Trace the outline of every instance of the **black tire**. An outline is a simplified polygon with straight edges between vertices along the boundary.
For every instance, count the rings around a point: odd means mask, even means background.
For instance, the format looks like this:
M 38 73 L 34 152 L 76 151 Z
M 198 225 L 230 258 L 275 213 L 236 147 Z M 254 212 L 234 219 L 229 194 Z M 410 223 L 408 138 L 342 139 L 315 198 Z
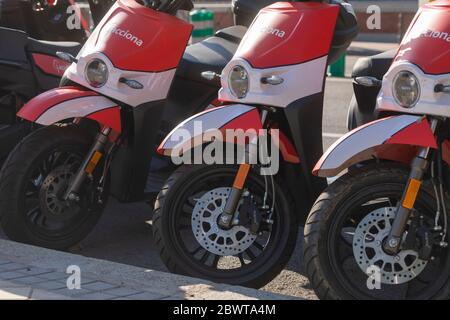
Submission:
M 423 281 L 423 290 L 416 290 L 416 287 L 409 287 L 415 281 L 420 282 L 419 278 L 433 272 L 432 260 L 415 279 L 411 280 L 404 297 L 393 292 L 395 286 L 383 283 L 381 290 L 368 290 L 363 283 L 359 286 L 352 284 L 353 279 L 367 277 L 354 261 L 356 271 L 351 275 L 343 276 L 344 262 L 341 261 L 339 266 L 337 248 L 339 226 L 345 226 L 343 222 L 351 207 L 356 209 L 356 203 L 360 203 L 365 199 L 377 196 L 377 194 L 396 194 L 400 196 L 408 181 L 409 171 L 400 167 L 390 167 L 386 165 L 372 165 L 356 169 L 340 178 L 325 190 L 315 203 L 308 217 L 305 227 L 305 235 L 304 258 L 308 277 L 319 299 L 356 299 L 360 300 L 371 299 L 447 299 L 450 291 L 450 281 L 449 276 L 450 256 L 447 250 L 440 260 L 443 270 L 441 274 L 437 274 L 427 287 Z M 416 202 L 416 209 L 420 211 L 429 208 L 430 212 L 435 211 L 436 202 L 430 181 L 424 182 Z M 368 211 L 360 215 L 370 213 L 369 208 Z M 353 253 L 350 257 L 355 261 Z
M 31 132 L 31 128 L 30 124 L 26 123 L 19 123 L 11 125 L 5 126 L 0 125 L 0 168 L 4 162 L 7 158 L 10 153 L 19 142 Z
M 275 241 L 266 244 L 256 259 L 245 265 L 241 263 L 241 267 L 237 269 L 226 270 L 203 267 L 197 261 L 188 251 L 178 238 L 174 220 L 183 203 L 184 195 L 191 191 L 198 182 L 211 178 L 224 175 L 234 177 L 237 171 L 237 166 L 213 165 L 184 165 L 174 172 L 168 180 L 156 200 L 153 218 L 153 226 L 154 240 L 163 261 L 171 272 L 205 279 L 216 282 L 258 288 L 265 285 L 278 275 L 287 263 L 295 246 L 298 232 L 298 222 L 294 211 L 290 206 L 291 202 L 282 191 L 279 185 L 275 182 L 276 194 L 276 212 L 273 217 L 276 232 L 270 233 Z M 263 178 L 252 170 L 247 180 L 247 185 L 251 181 L 255 183 L 263 183 Z M 230 185 L 222 179 L 219 184 Z M 187 218 L 190 222 L 192 214 Z M 188 232 L 193 236 L 191 228 Z M 196 245 L 200 246 L 197 241 Z
M 87 208 L 80 204 L 67 226 L 47 230 L 45 224 L 49 225 L 52 220 L 51 216 L 42 217 L 42 207 L 40 202 L 42 183 L 34 186 L 36 190 L 33 205 L 35 211 L 33 219 L 38 220 L 47 219 L 39 226 L 31 222 L 30 218 L 31 214 L 28 205 L 30 196 L 25 194 L 29 189 L 29 182 L 40 169 L 40 165 L 51 153 L 66 150 L 67 154 L 72 154 L 81 159 L 87 154 L 93 140 L 89 134 L 77 126 L 71 125 L 56 125 L 36 130 L 19 143 L 11 153 L 5 162 L 0 175 L 0 211 L 1 225 L 5 233 L 11 240 L 48 248 L 62 250 L 70 248 L 80 242 L 93 228 L 99 219 L 104 208 L 104 204 Z M 41 173 L 43 181 L 45 175 Z M 91 189 L 87 188 L 85 194 Z M 58 220 L 59 225 L 64 224 Z

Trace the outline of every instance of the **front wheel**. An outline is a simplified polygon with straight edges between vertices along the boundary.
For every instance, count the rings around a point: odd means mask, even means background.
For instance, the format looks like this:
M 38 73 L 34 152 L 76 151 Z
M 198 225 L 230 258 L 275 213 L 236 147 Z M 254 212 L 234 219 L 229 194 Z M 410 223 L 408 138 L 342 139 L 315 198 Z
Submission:
M 76 125 L 61 125 L 48 127 L 37 130 L 21 141 L 11 153 L 5 163 L 0 174 L 0 211 L 1 225 L 5 233 L 11 240 L 54 249 L 66 249 L 78 243 L 92 230 L 103 211 L 106 200 L 107 190 L 100 195 L 97 186 L 97 175 L 95 171 L 93 177 L 87 179 L 81 189 L 79 202 L 70 202 L 62 199 L 63 194 L 86 156 L 93 140 L 86 132 Z
M 388 235 L 395 217 L 396 207 L 401 198 L 409 177 L 408 170 L 383 166 L 367 166 L 346 174 L 326 189 L 313 206 L 305 226 L 305 240 L 304 255 L 308 276 L 319 299 L 447 299 L 450 289 L 450 249 L 437 245 L 443 235 L 435 232 L 436 204 L 433 189 L 429 182 L 424 182 L 416 200 L 415 209 L 407 226 L 401 250 L 395 255 L 390 255 L 383 250 L 383 244 Z M 432 251 L 427 255 L 423 252 L 433 240 Z M 441 214 L 438 223 L 443 226 L 445 217 Z
M 238 166 L 214 165 L 199 165 L 197 166 L 182 166 L 171 176 L 157 198 L 153 220 L 154 238 L 162 259 L 171 272 L 202 278 L 216 282 L 253 287 L 260 287 L 271 281 L 283 268 L 290 257 L 296 242 L 298 226 L 296 217 L 283 190 L 275 183 L 275 195 L 270 190 L 267 194 L 267 203 L 271 205 L 275 196 L 275 204 L 271 223 L 266 223 L 269 217 L 267 213 L 260 210 L 263 204 L 266 187 L 265 178 L 253 171 L 248 175 L 245 188 L 248 192 L 241 201 L 237 209 L 239 221 L 229 229 L 223 229 L 216 223 L 223 210 L 237 172 Z M 260 223 L 257 231 L 250 226 L 255 225 L 256 219 Z

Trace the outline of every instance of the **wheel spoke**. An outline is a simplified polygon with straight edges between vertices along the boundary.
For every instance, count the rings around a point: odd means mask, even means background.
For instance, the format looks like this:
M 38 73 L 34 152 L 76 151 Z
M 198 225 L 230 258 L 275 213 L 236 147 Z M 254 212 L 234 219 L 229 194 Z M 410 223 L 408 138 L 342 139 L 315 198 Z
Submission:
M 185 204 L 182 209 L 183 214 L 191 215 L 194 209 L 194 206 L 192 206 L 189 204 Z
M 197 194 L 192 196 L 187 199 L 188 204 L 192 206 L 192 208 L 197 204 L 198 200 L 201 196 L 201 194 Z
M 39 206 L 37 206 L 33 208 L 27 213 L 27 215 L 32 223 L 35 224 L 37 224 L 37 221 L 42 214 Z
M 256 257 L 254 253 L 251 251 L 251 247 L 246 250 L 244 252 L 247 254 L 251 261 L 254 261 Z
M 211 253 L 209 251 L 205 250 L 204 249 L 204 253 L 199 260 L 202 264 L 205 264 L 207 260 Z
M 65 166 L 69 166 L 75 164 L 79 161 L 79 157 L 74 155 L 75 154 L 69 153 L 67 157 L 63 162 L 62 165 Z
M 257 248 L 258 250 L 262 252 L 264 250 L 264 246 L 259 243 L 255 240 L 253 243 L 253 246 Z
M 352 248 L 354 235 L 355 231 L 355 228 L 351 227 L 346 227 L 341 230 L 341 238 L 345 244 L 346 244 Z
M 39 197 L 38 196 L 38 190 L 30 190 L 26 192 L 25 197 L 26 199 L 30 199 L 31 197 L 31 199 Z
M 51 165 L 53 168 L 57 166 L 60 162 L 62 160 L 60 160 L 62 156 L 62 153 L 60 152 L 56 152 L 50 157 L 52 157 L 51 164 Z M 64 162 L 61 163 L 64 165 Z
M 410 281 L 398 286 L 399 292 L 399 299 L 404 300 L 406 300 L 407 299 L 410 287 L 410 282 L 412 281 Z
M 37 217 L 36 224 L 42 227 L 45 227 L 46 225 L 47 218 L 42 214 Z
M 374 249 L 377 249 L 378 248 L 378 244 L 377 246 L 376 242 L 372 241 L 373 242 L 364 242 L 364 246 L 367 247 Z
M 203 247 L 200 246 L 196 247 L 193 251 L 189 252 L 190 255 L 195 256 L 202 248 Z
M 340 263 L 343 264 L 348 260 L 353 260 L 354 262 L 354 258 L 353 253 L 349 254 L 348 254 L 344 256 L 340 259 Z
M 239 253 L 238 256 L 240 262 L 242 267 L 246 265 L 245 261 L 243 257 L 243 253 Z
M 191 227 L 191 221 L 188 217 L 184 216 L 181 216 L 178 222 L 179 230 L 183 230 L 188 229 Z
M 39 173 L 42 177 L 46 177 L 48 173 L 45 169 L 43 165 L 41 165 L 37 168 L 39 172 Z
M 215 269 L 217 269 L 219 261 L 221 257 L 221 256 L 215 254 L 211 254 L 213 257 L 213 259 L 212 259 L 210 267 L 211 267 Z

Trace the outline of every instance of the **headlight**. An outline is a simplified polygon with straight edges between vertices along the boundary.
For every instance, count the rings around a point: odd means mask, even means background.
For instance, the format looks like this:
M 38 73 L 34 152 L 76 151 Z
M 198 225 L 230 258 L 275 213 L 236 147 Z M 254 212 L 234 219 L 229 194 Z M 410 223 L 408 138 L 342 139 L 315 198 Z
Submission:
M 249 81 L 248 74 L 244 67 L 238 65 L 234 67 L 233 68 L 229 75 L 229 86 L 231 91 L 233 95 L 240 99 L 244 98 L 247 95 L 249 87 Z
M 86 72 L 86 78 L 89 84 L 93 87 L 99 88 L 105 85 L 108 79 L 108 69 L 106 65 L 102 60 L 98 59 L 93 59 L 87 64 L 85 74 Z
M 420 85 L 418 80 L 414 74 L 408 71 L 400 71 L 395 77 L 393 83 L 393 95 L 397 103 L 403 107 L 410 108 L 414 106 L 417 102 L 420 96 Z

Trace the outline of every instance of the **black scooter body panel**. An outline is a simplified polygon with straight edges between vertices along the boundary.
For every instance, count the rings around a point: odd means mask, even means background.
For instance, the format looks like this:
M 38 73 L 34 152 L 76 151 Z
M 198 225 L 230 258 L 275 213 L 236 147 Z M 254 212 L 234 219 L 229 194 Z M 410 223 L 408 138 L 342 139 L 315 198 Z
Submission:
M 133 127 L 127 127 L 123 128 L 127 134 L 117 152 L 111 165 L 111 194 L 116 197 L 119 201 L 126 202 L 132 202 L 144 199 L 144 191 L 152 157 L 155 153 L 154 142 L 156 135 L 157 137 L 160 121 L 164 110 L 165 100 L 146 103 L 135 108 L 125 107 L 122 111 L 123 124 L 129 123 Z
M 363 86 L 353 81 L 354 96 L 351 101 L 349 107 L 347 123 L 348 129 L 351 130 L 359 126 L 377 119 L 377 115 L 375 114 L 376 100 L 380 90 L 380 87 L 369 87 Z M 365 57 L 358 59 L 354 66 L 352 73 L 352 78 L 367 76 L 371 76 L 381 80 L 386 72 L 387 72 L 397 52 L 397 49 L 393 49 L 373 56 Z
M 38 87 L 38 91 L 40 92 L 44 92 L 55 88 L 58 87 L 61 80 L 61 78 L 57 76 L 50 74 L 46 73 L 42 70 L 35 64 L 33 63 L 32 68 L 33 66 L 33 74 L 35 78 Z
M 298 166 L 295 170 L 289 170 L 291 176 L 295 174 L 298 176 L 288 180 L 291 184 L 289 187 L 295 198 L 300 210 L 301 217 L 306 217 L 314 201 L 327 185 L 326 179 L 318 177 L 312 175 L 312 170 L 317 162 L 323 154 L 322 133 L 322 118 L 324 94 L 322 90 L 322 92 L 297 100 L 292 103 L 284 110 L 289 127 L 291 138 L 293 141 L 300 159 L 300 164 L 291 166 Z
M 158 193 L 165 179 L 161 178 L 175 169 L 169 158 L 160 156 L 156 152 L 157 147 L 164 137 L 178 124 L 190 116 L 204 110 L 217 96 L 218 87 L 176 77 L 173 83 L 167 101 L 150 102 L 133 109 L 127 107 L 122 113 L 123 120 L 132 117 L 132 121 L 124 121 L 124 123 L 133 123 L 133 128 L 124 128 L 128 135 L 124 144 L 119 149 L 113 161 L 111 171 L 111 193 L 121 202 L 133 202 L 147 199 L 149 194 Z
M 26 51 L 26 45 L 28 40 L 27 33 L 17 30 L 5 28 L 0 28 L 0 43 L 9 44 L 0 48 L 0 90 L 6 93 L 14 92 L 26 99 L 29 99 L 38 93 L 35 80 L 32 73 L 33 68 Z

